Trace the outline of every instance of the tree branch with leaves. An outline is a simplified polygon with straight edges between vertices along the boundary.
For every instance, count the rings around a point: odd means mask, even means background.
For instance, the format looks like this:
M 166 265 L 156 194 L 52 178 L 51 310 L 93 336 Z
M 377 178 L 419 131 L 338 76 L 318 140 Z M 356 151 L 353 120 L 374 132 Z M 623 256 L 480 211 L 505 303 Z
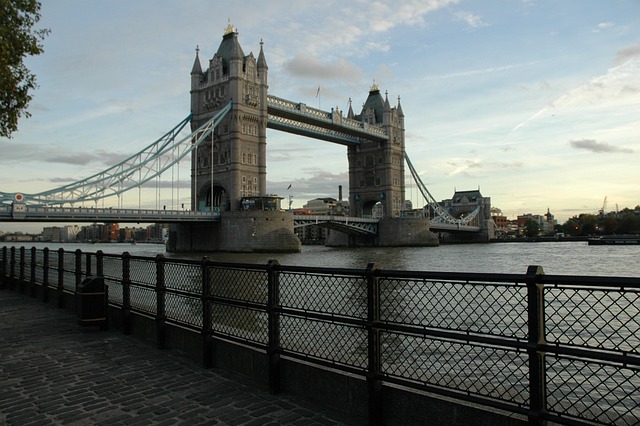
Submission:
M 0 0 L 0 137 L 11 138 L 13 132 L 17 131 L 19 119 L 23 116 L 30 117 L 30 113 L 27 109 L 32 98 L 31 92 L 37 87 L 36 77 L 24 64 L 25 57 L 38 55 L 44 52 L 42 42 L 49 33 L 50 29 L 33 29 L 40 20 L 41 3 L 36 0 Z

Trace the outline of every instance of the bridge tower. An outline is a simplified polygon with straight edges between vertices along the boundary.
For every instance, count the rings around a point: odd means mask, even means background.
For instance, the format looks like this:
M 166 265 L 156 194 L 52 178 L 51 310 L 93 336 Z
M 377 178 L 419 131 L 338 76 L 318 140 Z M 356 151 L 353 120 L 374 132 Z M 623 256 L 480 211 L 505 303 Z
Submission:
M 391 108 L 386 92 L 384 100 L 380 92 L 379 87 L 374 83 L 370 89 L 368 97 L 359 115 L 354 115 L 353 110 L 349 106 L 348 117 L 363 122 L 365 126 L 383 126 L 388 136 L 388 140 L 384 142 L 362 140 L 362 144 L 348 147 L 349 177 L 349 188 L 350 216 L 369 217 L 377 214 L 384 218 L 398 217 L 405 201 L 404 162 L 405 140 L 404 116 L 400 103 L 399 97 L 397 107 Z M 379 202 L 381 207 L 375 207 Z
M 239 211 L 242 196 L 266 196 L 266 137 L 267 115 L 267 65 L 261 41 L 258 59 L 251 53 L 245 56 L 239 43 L 237 30 L 229 23 L 224 32 L 222 41 L 204 73 L 200 63 L 198 48 L 191 73 L 191 92 L 192 132 L 197 129 L 231 101 L 233 105 L 223 122 L 215 129 L 210 140 L 200 146 L 192 157 L 191 174 L 192 209 L 200 211 L 220 208 L 221 211 Z

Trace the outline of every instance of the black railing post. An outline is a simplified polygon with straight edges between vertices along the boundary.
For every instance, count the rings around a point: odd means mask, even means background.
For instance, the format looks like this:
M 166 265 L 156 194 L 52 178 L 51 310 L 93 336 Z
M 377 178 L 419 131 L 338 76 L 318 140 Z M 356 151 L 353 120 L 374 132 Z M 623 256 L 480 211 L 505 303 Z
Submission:
M 10 250 L 10 261 L 9 278 L 10 288 L 12 291 L 15 290 L 16 275 L 16 252 L 15 247 L 11 247 Z
M 268 289 L 267 309 L 268 321 L 268 343 L 267 350 L 269 369 L 269 390 L 271 394 L 276 394 L 280 393 L 281 384 L 280 359 L 280 323 L 279 310 L 280 306 L 279 297 L 279 277 L 280 273 L 277 269 L 280 264 L 276 259 L 268 261 L 267 267 Z
M 201 296 L 202 308 L 202 326 L 201 333 L 203 345 L 203 367 L 208 369 L 214 367 L 214 345 L 212 333 L 212 308 L 211 304 L 212 286 L 210 268 L 208 265 L 209 261 L 208 257 L 203 257 L 201 266 L 202 282 Z
M 24 293 L 25 287 L 25 247 L 21 246 L 19 250 L 19 281 L 20 293 Z
M 104 263 L 104 254 L 102 250 L 98 250 L 96 254 L 96 275 L 100 277 L 104 277 L 104 266 L 103 261 Z
M 85 254 L 86 264 L 86 272 L 85 276 L 88 277 L 92 275 L 92 258 L 91 253 L 87 253 Z
M 0 289 L 4 289 L 5 288 L 5 284 L 7 271 L 7 247 L 3 245 L 2 250 L 2 257 L 0 260 Z
M 540 349 L 540 345 L 545 344 L 544 315 L 544 284 L 539 284 L 539 276 L 544 274 L 542 266 L 532 265 L 528 267 L 526 276 L 528 316 L 528 336 L 527 351 L 529 360 L 530 406 L 529 423 L 533 425 L 546 425 L 546 420 L 542 417 L 546 412 L 546 386 L 545 353 Z
M 36 296 L 36 282 L 37 260 L 37 249 L 34 247 L 31 248 L 30 271 L 30 297 L 35 298 Z
M 75 252 L 75 290 L 74 290 L 76 293 L 82 281 L 82 252 L 79 248 Z
M 367 370 L 368 406 L 369 425 L 381 425 L 385 422 L 383 420 L 382 401 L 382 381 L 380 380 L 381 360 L 381 351 L 380 332 L 378 326 L 380 319 L 380 289 L 378 275 L 381 267 L 375 263 L 369 263 L 366 270 L 367 290 L 367 320 L 368 342 L 368 366 Z
M 47 302 L 49 299 L 49 293 L 48 295 L 49 287 L 48 289 L 49 281 L 49 249 L 45 247 L 43 250 L 43 278 L 42 287 L 43 291 L 42 298 L 43 302 Z
M 130 259 L 131 257 L 129 252 L 124 252 L 122 256 L 122 298 L 123 320 L 123 334 L 128 335 L 131 333 L 131 311 L 130 288 L 131 284 L 130 277 Z
M 58 295 L 58 308 L 63 308 L 64 306 L 64 249 L 60 248 L 58 251 L 58 266 L 57 264 L 58 272 L 58 283 L 57 287 Z
M 156 293 L 157 299 L 156 314 L 157 336 L 157 349 L 164 349 L 166 345 L 166 324 L 165 299 L 166 295 L 165 276 L 165 266 L 166 258 L 161 254 L 156 255 Z

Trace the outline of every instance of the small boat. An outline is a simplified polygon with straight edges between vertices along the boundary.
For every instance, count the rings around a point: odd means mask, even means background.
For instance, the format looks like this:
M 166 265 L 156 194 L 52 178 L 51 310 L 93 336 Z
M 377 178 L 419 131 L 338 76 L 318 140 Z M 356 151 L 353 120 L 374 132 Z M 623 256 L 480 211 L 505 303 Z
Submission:
M 593 238 L 588 238 L 588 245 L 640 245 L 640 236 L 627 235 L 623 235 L 619 236 L 611 235 L 613 236 L 605 236 Z

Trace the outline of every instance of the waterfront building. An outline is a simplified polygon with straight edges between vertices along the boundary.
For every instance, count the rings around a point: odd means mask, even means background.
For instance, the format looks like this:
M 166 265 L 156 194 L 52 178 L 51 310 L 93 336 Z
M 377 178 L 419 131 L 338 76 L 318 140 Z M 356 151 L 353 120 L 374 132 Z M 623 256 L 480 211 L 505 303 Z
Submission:
M 66 226 L 60 227 L 60 240 L 64 242 L 75 241 L 77 237 L 81 230 L 81 227 L 78 225 L 68 225 Z
M 58 227 L 44 227 L 41 236 L 42 234 L 41 240 L 45 242 L 58 242 L 62 241 L 61 234 L 61 229 Z

